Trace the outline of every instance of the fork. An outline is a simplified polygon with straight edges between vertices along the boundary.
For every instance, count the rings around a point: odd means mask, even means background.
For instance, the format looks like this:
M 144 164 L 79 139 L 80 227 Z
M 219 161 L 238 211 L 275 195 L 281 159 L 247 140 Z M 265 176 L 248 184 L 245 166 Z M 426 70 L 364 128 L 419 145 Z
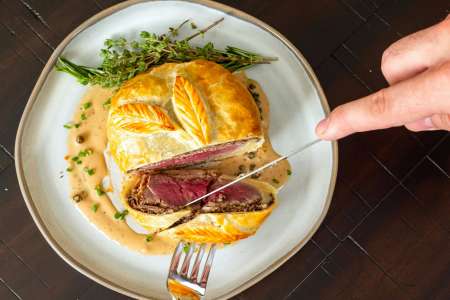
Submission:
M 177 246 L 171 261 L 167 282 L 167 288 L 172 297 L 173 300 L 180 299 L 192 299 L 199 300 L 204 298 L 207 283 L 210 272 L 216 249 L 216 245 L 214 244 L 210 245 L 209 247 L 205 244 L 188 243 L 183 241 L 180 241 Z M 192 268 L 190 268 L 192 256 L 196 256 Z M 206 262 L 202 265 L 202 260 L 205 254 L 207 255 Z M 185 251 L 187 246 L 189 250 Z M 184 256 L 182 252 L 186 252 Z

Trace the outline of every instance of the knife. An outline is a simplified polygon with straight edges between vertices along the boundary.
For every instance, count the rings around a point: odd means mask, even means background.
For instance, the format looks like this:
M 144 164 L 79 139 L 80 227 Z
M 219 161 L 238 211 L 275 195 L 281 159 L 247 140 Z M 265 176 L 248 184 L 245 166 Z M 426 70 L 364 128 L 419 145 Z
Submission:
M 295 150 L 288 154 L 280 157 L 244 175 L 242 175 L 228 183 L 202 196 L 191 201 L 184 205 L 184 207 L 192 204 L 202 200 L 210 196 L 211 195 L 216 193 L 242 180 L 273 166 L 279 162 L 300 153 L 316 144 L 323 140 L 317 139 L 304 145 Z

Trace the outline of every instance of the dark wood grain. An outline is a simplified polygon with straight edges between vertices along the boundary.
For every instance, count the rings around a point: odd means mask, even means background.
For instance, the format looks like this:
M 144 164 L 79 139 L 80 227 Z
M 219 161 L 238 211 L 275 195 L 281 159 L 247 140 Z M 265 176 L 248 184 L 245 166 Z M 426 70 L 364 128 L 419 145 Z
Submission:
M 447 133 L 447 135 L 438 146 L 434 149 L 430 155 L 430 157 L 436 165 L 440 167 L 446 174 L 446 175 L 450 177 L 450 137 Z
M 111 300 L 120 300 L 133 299 L 122 295 L 121 295 L 115 292 L 95 283 L 94 283 L 92 287 L 86 290 L 79 299 L 80 300 L 104 299 Z
M 319 0 L 314 1 L 281 0 L 279 1 L 270 1 L 258 15 L 261 19 L 267 22 L 287 36 L 303 53 L 312 65 L 319 65 L 335 49 L 345 41 L 350 35 L 363 21 L 355 15 L 345 6 L 338 1 Z
M 444 19 L 450 12 L 450 2 L 446 0 L 435 0 L 431 1 L 415 0 L 394 0 L 392 1 L 386 1 L 385 5 L 382 6 L 379 11 L 379 15 L 395 28 L 395 30 L 403 35 L 409 34 L 425 28 L 434 24 Z
M 391 278 L 410 297 L 414 299 L 435 299 L 450 295 L 449 286 L 440 282 L 444 278 L 448 278 L 450 262 L 450 241 L 448 234 L 435 220 L 435 213 L 428 211 L 423 212 L 423 205 L 417 202 L 411 194 L 399 186 L 367 219 L 352 235 L 355 241 L 369 256 L 377 266 Z M 446 191 L 441 191 L 449 195 L 450 186 L 447 186 Z M 428 206 L 433 204 L 429 202 Z
M 411 133 L 402 127 L 355 135 L 339 141 L 339 175 L 329 213 L 315 235 L 304 248 L 276 271 L 235 298 L 243 300 L 254 299 L 450 299 L 450 135 L 446 132 Z M 70 267 L 51 250 L 36 228 L 22 199 L 15 174 L 13 154 L 15 135 L 22 111 L 35 82 L 52 51 L 65 36 L 82 22 L 97 12 L 121 2 L 117 0 L 58 1 L 54 0 L 0 0 L 0 109 L 0 299 L 129 299 L 88 279 Z M 225 4 L 239 8 L 264 20 L 287 36 L 303 53 L 315 69 L 332 108 L 387 86 L 380 69 L 381 56 L 385 48 L 401 37 L 442 20 L 450 11 L 449 0 L 301 0 L 221 0 Z
M 41 281 L 37 274 L 32 272 L 19 257 L 3 244 L 0 244 L 0 272 L 2 280 L 6 283 L 9 288 L 14 291 L 17 295 L 23 299 L 32 299 L 39 296 L 42 299 L 50 299 L 51 295 L 50 291 L 46 285 Z
M 84 294 L 84 291 L 92 286 L 92 281 L 82 275 L 67 264 L 52 250 L 40 234 L 38 230 L 34 226 L 7 244 L 11 250 L 22 259 L 35 274 L 39 274 L 39 278 L 47 285 L 51 292 L 53 297 L 59 299 L 75 299 Z M 72 283 L 69 285 L 65 284 L 68 282 Z
M 422 205 L 421 206 L 422 213 L 432 215 L 434 220 L 438 223 L 448 232 L 450 232 L 450 207 L 449 203 L 450 195 L 450 177 L 444 172 L 440 166 L 427 157 L 408 175 L 404 182 L 405 187 L 407 188 Z
M 16 300 L 17 298 L 17 297 L 14 293 L 4 282 L 0 282 L 0 299 L 9 300 Z
M 349 299 L 388 299 L 405 300 L 409 298 L 391 278 L 373 262 L 366 252 L 361 249 L 350 239 L 346 239 L 326 260 L 322 262 L 318 268 L 289 295 L 288 299 L 340 299 L 344 300 Z
M 0 239 L 3 243 L 7 243 L 22 235 L 26 231 L 31 228 L 36 228 L 29 214 L 21 195 L 15 173 L 14 166 L 10 166 L 0 173 L 0 180 L 1 184 L 0 189 Z
M 344 240 L 347 235 L 367 216 L 370 211 L 370 207 L 368 203 L 349 187 L 346 183 L 339 179 L 335 189 L 335 191 L 331 205 L 327 216 L 324 222 L 324 224 L 329 231 L 339 240 Z
M 4 149 L 0 149 L 0 173 L 5 169 L 12 164 L 13 161 L 13 157 Z
M 289 261 L 290 262 L 283 265 L 269 276 L 259 282 L 244 292 L 239 295 L 239 298 L 248 300 L 259 299 L 281 299 L 289 295 L 292 290 L 296 288 L 298 284 L 308 276 L 320 263 L 324 257 L 324 255 L 320 249 L 311 242 L 310 242 L 303 247 L 303 249 L 292 257 Z M 291 276 L 287 276 L 287 274 L 291 274 Z

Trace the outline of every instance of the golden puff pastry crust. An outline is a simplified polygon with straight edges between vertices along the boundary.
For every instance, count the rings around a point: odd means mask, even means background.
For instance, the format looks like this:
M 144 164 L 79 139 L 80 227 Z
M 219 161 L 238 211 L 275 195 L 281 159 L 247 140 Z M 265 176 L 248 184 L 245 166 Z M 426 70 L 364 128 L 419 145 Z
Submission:
M 207 243 L 231 243 L 248 237 L 256 233 L 256 231 L 273 210 L 275 203 L 274 203 L 264 210 L 249 212 L 215 213 L 200 214 L 191 221 L 159 233 L 164 236 L 168 236 L 176 240 L 182 240 L 190 242 Z
M 170 63 L 154 68 L 149 72 L 141 74 L 126 82 L 111 99 L 111 107 L 107 124 L 107 134 L 112 156 L 120 168 L 124 172 L 161 161 L 210 146 L 247 139 L 252 141 L 237 152 L 230 153 L 228 156 L 256 150 L 264 141 L 259 111 L 251 95 L 244 84 L 230 72 L 216 63 L 204 60 L 197 60 L 191 62 L 176 64 Z
M 267 208 L 255 211 L 245 212 L 207 213 L 201 213 L 197 215 L 192 219 L 186 222 L 171 228 L 176 222 L 189 215 L 192 211 L 188 208 L 171 213 L 157 215 L 149 214 L 134 209 L 129 205 L 127 200 L 130 191 L 136 184 L 139 179 L 139 175 L 135 174 L 129 174 L 123 185 L 123 189 L 121 195 L 121 200 L 131 216 L 133 216 L 140 225 L 151 233 L 158 233 L 158 235 L 163 236 L 176 241 L 181 240 L 190 242 L 207 243 L 231 243 L 248 237 L 254 234 L 270 214 L 277 204 L 277 190 L 270 184 L 257 180 L 249 179 L 245 179 L 244 182 L 256 188 L 266 199 L 270 197 L 272 200 L 270 204 Z

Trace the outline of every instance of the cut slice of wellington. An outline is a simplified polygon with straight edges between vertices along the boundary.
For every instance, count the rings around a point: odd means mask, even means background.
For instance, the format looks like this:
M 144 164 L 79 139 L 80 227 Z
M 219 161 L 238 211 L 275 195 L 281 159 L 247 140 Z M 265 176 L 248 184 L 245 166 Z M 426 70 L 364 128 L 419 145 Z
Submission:
M 184 205 L 229 182 L 231 179 L 210 170 L 170 170 L 172 171 L 153 173 L 142 173 L 137 184 L 131 191 L 128 196 L 128 203 L 130 207 L 145 213 L 154 214 L 161 214 L 172 213 L 183 208 Z M 201 213 L 244 212 L 263 210 L 269 206 L 274 200 L 272 194 L 268 197 L 260 192 L 256 187 L 249 184 L 240 182 L 210 196 L 200 203 L 193 205 L 192 210 Z
M 262 142 L 262 139 L 258 138 L 253 138 L 249 139 L 241 140 L 211 146 L 178 155 L 172 157 L 168 159 L 153 163 L 148 164 L 137 169 L 137 171 L 146 171 L 155 170 L 174 169 L 194 165 L 211 161 L 220 160 L 229 157 L 234 156 L 257 149 Z

